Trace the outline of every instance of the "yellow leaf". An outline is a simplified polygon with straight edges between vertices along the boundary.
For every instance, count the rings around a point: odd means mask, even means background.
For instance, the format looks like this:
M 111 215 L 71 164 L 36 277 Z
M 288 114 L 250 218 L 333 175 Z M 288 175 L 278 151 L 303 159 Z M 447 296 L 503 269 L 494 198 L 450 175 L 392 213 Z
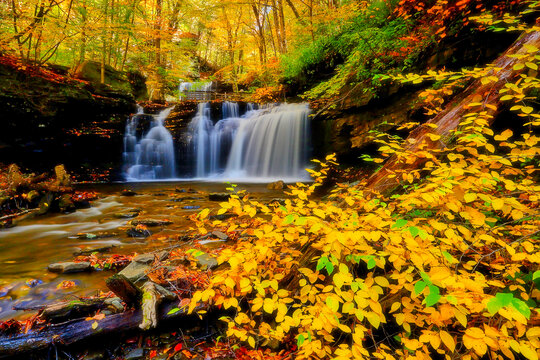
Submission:
M 519 345 L 519 348 L 522 355 L 526 358 L 530 360 L 538 360 L 538 353 L 527 344 L 525 342 L 521 342 Z
M 443 330 L 441 330 L 439 335 L 442 341 L 445 345 L 450 351 L 450 352 L 454 352 L 455 346 L 455 342 L 452 336 L 447 332 Z
M 372 312 L 367 312 L 366 314 L 366 318 L 367 318 L 371 325 L 377 329 L 379 327 L 380 323 L 380 317 L 376 314 Z
M 497 141 L 505 141 L 513 135 L 513 132 L 509 129 L 508 129 L 504 131 L 499 135 L 497 135 L 493 138 Z
M 477 196 L 475 193 L 467 193 L 464 195 L 464 199 L 466 203 L 469 203 L 475 200 L 476 200 Z
M 494 199 L 492 202 L 492 206 L 494 210 L 499 210 L 503 208 L 504 204 L 504 200 L 502 199 Z
M 399 302 L 394 302 L 391 307 L 390 312 L 390 313 L 394 312 L 400 308 L 401 307 L 401 303 Z
M 263 307 L 264 311 L 268 313 L 272 313 L 274 309 L 274 304 L 273 300 L 269 298 L 265 298 Z
M 235 284 L 234 280 L 230 278 L 226 278 L 225 281 L 225 285 L 230 288 L 234 290 Z
M 526 114 L 530 114 L 534 109 L 531 107 L 526 106 L 528 107 L 523 107 L 522 106 L 521 111 Z
M 469 336 L 473 338 L 479 339 L 483 339 L 485 336 L 484 331 L 481 329 L 477 327 L 474 327 L 466 329 L 465 333 Z
M 249 338 L 248 336 L 248 343 L 253 349 L 255 346 L 255 340 L 254 338 L 250 336 Z
M 92 324 L 91 328 L 92 326 L 92 329 L 96 330 L 99 325 L 97 321 L 94 321 Z

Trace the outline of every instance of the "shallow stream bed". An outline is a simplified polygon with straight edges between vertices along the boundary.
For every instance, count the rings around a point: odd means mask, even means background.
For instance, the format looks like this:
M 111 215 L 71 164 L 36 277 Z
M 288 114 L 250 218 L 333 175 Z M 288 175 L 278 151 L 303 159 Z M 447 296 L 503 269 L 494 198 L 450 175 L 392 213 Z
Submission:
M 225 192 L 226 185 L 222 183 L 198 182 L 176 182 L 160 183 L 149 183 L 107 184 L 88 184 L 78 186 L 78 190 L 95 191 L 99 194 L 99 199 L 92 202 L 92 208 L 79 210 L 70 214 L 54 214 L 35 217 L 21 221 L 18 225 L 10 229 L 0 230 L 0 321 L 15 317 L 23 318 L 33 313 L 14 310 L 13 307 L 35 307 L 63 299 L 69 299 L 96 294 L 100 290 L 106 290 L 105 279 L 114 273 L 113 271 L 94 271 L 89 273 L 57 274 L 46 271 L 50 263 L 73 260 L 75 252 L 91 248 L 113 246 L 108 253 L 121 254 L 147 253 L 176 244 L 178 236 L 184 234 L 192 224 L 188 217 L 206 207 L 217 208 L 220 202 L 208 200 L 208 194 L 214 192 Z M 117 219 L 118 213 L 124 213 L 136 208 L 141 209 L 138 219 L 170 220 L 173 224 L 162 227 L 151 227 L 152 236 L 145 238 L 134 238 L 127 235 L 128 224 L 131 219 Z M 283 196 L 283 190 L 268 190 L 265 184 L 240 184 L 237 189 L 244 189 L 255 199 L 266 201 Z M 82 239 L 74 235 L 81 233 L 94 234 L 103 232 L 115 235 L 101 239 L 89 237 Z M 76 285 L 63 290 L 61 285 L 65 281 L 73 281 Z M 136 196 L 122 196 L 124 188 L 136 192 Z

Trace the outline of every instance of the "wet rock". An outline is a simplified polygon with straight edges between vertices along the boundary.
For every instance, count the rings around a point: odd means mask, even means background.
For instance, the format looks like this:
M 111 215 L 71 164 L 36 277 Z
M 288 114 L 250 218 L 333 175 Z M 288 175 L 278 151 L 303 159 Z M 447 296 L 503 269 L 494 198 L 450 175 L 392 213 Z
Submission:
M 147 264 L 140 263 L 136 261 L 132 261 L 128 266 L 117 274 L 122 275 L 129 279 L 130 281 L 135 282 L 142 280 L 146 280 L 147 278 L 146 274 L 151 270 L 151 266 Z
M 51 272 L 60 273 L 73 273 L 80 272 L 91 271 L 92 268 L 90 262 L 62 262 L 60 263 L 54 263 L 49 265 L 47 269 Z
M 267 189 L 272 190 L 282 190 L 284 187 L 284 182 L 281 180 L 278 181 L 270 183 L 267 185 Z
M 279 198 L 275 198 L 271 200 L 267 203 L 270 204 L 277 203 L 281 205 L 285 205 L 286 201 L 285 199 Z
M 211 234 L 215 236 L 221 240 L 226 240 L 228 239 L 228 235 L 220 231 L 216 230 L 213 230 Z
M 144 349 L 142 348 L 137 348 L 132 350 L 127 353 L 126 354 L 124 358 L 126 360 L 134 360 L 143 359 L 144 357 Z
M 65 194 L 60 197 L 59 201 L 58 206 L 61 212 L 69 213 L 70 212 L 74 212 L 76 209 L 75 205 L 72 200 L 70 195 L 69 194 Z
M 164 220 L 146 219 L 136 219 L 138 220 L 133 220 L 129 223 L 134 226 L 145 225 L 143 226 L 152 227 L 163 226 L 173 224 L 173 222 L 168 220 Z
M 114 298 L 109 298 L 104 301 L 104 304 L 108 306 L 111 310 L 114 310 L 114 312 L 120 312 L 124 311 L 124 307 L 121 299 L 117 297 L 112 297 Z
M 149 230 L 144 227 L 134 227 L 127 230 L 127 235 L 131 237 L 140 238 L 144 238 L 148 237 L 152 234 Z
M 139 194 L 134 191 L 126 189 L 124 189 L 121 193 L 122 196 L 134 196 Z
M 86 209 L 91 208 L 91 204 L 89 200 L 83 199 L 76 199 L 74 202 L 75 207 L 78 209 Z
M 209 200 L 212 201 L 227 201 L 231 196 L 231 194 L 227 193 L 210 193 L 208 196 Z
M 166 260 L 169 254 L 167 251 L 161 251 L 157 253 L 151 253 L 141 254 L 134 257 L 133 260 L 139 263 L 145 264 L 149 264 L 153 263 L 156 258 L 159 261 L 161 261 Z
M 218 263 L 216 258 L 206 253 L 200 255 L 195 257 L 196 260 L 199 266 L 204 269 L 212 269 L 218 266 Z
M 210 215 L 209 218 L 211 220 L 222 220 L 220 221 L 226 220 L 230 218 L 233 218 L 238 216 L 235 214 L 230 213 L 226 213 L 224 214 L 214 215 Z
M 77 233 L 74 237 L 78 239 L 84 240 L 85 239 L 89 240 L 102 239 L 116 237 L 120 235 L 118 233 L 110 232 L 112 233 L 106 232 L 98 232 L 96 233 Z
M 74 252 L 74 255 L 78 256 L 79 255 L 89 255 L 93 253 L 103 253 L 108 251 L 114 247 L 114 245 L 103 245 L 105 246 L 90 247 L 82 249 L 80 248 L 76 248 Z
M 186 189 L 182 189 L 176 188 L 175 191 L 179 193 L 185 193 L 186 191 Z
M 175 202 L 190 201 L 204 200 L 204 198 L 200 197 L 184 196 L 186 197 L 178 197 L 170 199 L 170 200 Z
M 168 194 L 162 193 L 153 193 L 152 195 L 158 197 L 165 196 Z
M 121 219 L 129 219 L 137 217 L 139 214 L 139 212 L 131 211 L 129 212 L 122 212 L 114 213 L 113 216 L 114 218 Z
M 198 209 L 202 206 L 196 205 L 191 205 L 187 206 L 183 206 L 182 209 L 187 210 L 193 210 Z
M 55 181 L 58 186 L 67 187 L 71 186 L 71 179 L 69 175 L 66 171 L 64 165 L 58 165 L 54 168 L 56 179 Z

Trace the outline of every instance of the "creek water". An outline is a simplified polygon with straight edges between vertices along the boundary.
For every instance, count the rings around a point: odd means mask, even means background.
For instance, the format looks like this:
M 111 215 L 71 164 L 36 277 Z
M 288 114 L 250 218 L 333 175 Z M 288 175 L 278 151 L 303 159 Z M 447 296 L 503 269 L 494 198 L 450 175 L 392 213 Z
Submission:
M 33 307 L 64 299 L 74 299 L 78 297 L 96 294 L 100 290 L 106 290 L 104 281 L 114 271 L 96 271 L 89 273 L 63 274 L 54 274 L 47 271 L 47 266 L 51 263 L 73 260 L 76 250 L 111 245 L 115 246 L 108 253 L 123 254 L 146 253 L 177 244 L 178 235 L 184 234 L 191 224 L 188 217 L 206 207 L 217 208 L 220 202 L 208 201 L 208 192 L 224 192 L 227 185 L 221 183 L 169 182 L 161 183 L 152 183 L 100 184 L 79 186 L 79 190 L 94 191 L 100 193 L 100 198 L 92 203 L 92 208 L 79 210 L 70 214 L 56 214 L 34 217 L 22 221 L 13 228 L 0 230 L 0 320 L 16 317 L 23 318 L 34 313 L 14 310 L 13 307 Z M 173 224 L 160 228 L 150 227 L 153 235 L 145 239 L 129 237 L 126 233 L 130 219 L 118 219 L 115 214 L 125 212 L 135 208 L 142 209 L 138 219 L 171 220 Z M 237 188 L 246 189 L 253 199 L 267 201 L 284 195 L 282 191 L 268 190 L 263 184 L 242 184 Z M 78 232 L 95 234 L 99 232 L 115 234 L 111 237 L 100 239 L 81 239 L 75 236 Z M 65 280 L 75 282 L 76 286 L 67 289 L 57 288 Z M 138 196 L 121 196 L 122 189 L 129 189 L 136 192 Z M 196 209 L 184 209 L 185 206 L 200 207 Z M 186 197 L 181 202 L 177 199 Z

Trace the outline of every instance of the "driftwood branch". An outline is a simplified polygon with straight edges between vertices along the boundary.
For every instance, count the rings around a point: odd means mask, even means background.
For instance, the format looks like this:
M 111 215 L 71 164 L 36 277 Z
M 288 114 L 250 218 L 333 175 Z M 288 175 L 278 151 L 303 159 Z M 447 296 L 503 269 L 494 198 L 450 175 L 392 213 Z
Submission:
M 143 318 L 142 310 L 138 309 L 107 316 L 103 319 L 99 320 L 91 320 L 87 321 L 83 319 L 69 321 L 64 323 L 49 326 L 41 330 L 31 331 L 25 334 L 17 334 L 12 336 L 0 335 L 0 358 L 6 358 L 32 351 L 42 350 L 47 348 L 52 345 L 70 345 L 83 340 L 89 339 L 93 337 L 122 332 L 130 330 L 137 329 Z M 187 315 L 187 309 L 182 309 L 170 312 L 171 310 L 179 307 L 178 302 L 174 301 L 162 305 L 157 315 L 160 322 Z M 97 327 L 93 324 L 97 322 Z
M 526 46 L 540 47 L 540 32 L 534 31 L 523 35 L 517 40 L 500 56 L 493 62 L 493 67 L 500 70 L 492 70 L 490 74 L 498 77 L 498 82 L 483 84 L 480 79 L 474 81 L 453 101 L 441 112 L 427 123 L 437 125 L 436 129 L 421 125 L 411 132 L 406 143 L 412 144 L 404 149 L 412 153 L 418 151 L 427 144 L 427 148 L 440 149 L 446 145 L 442 142 L 434 142 L 429 139 L 428 133 L 439 135 L 443 138 L 447 137 L 458 127 L 463 116 L 469 112 L 468 104 L 475 102 L 475 98 L 479 97 L 483 98 L 484 109 L 493 119 L 499 110 L 494 110 L 485 105 L 493 105 L 498 109 L 502 108 L 499 91 L 504 87 L 507 82 L 515 80 L 521 72 L 513 69 L 514 65 L 523 61 L 509 55 L 526 54 L 528 50 Z M 389 191 L 398 185 L 398 178 L 395 174 L 396 170 L 407 171 L 420 167 L 426 159 L 417 159 L 411 164 L 402 161 L 395 155 L 388 159 L 380 170 L 368 179 L 368 186 L 376 192 L 383 193 Z

